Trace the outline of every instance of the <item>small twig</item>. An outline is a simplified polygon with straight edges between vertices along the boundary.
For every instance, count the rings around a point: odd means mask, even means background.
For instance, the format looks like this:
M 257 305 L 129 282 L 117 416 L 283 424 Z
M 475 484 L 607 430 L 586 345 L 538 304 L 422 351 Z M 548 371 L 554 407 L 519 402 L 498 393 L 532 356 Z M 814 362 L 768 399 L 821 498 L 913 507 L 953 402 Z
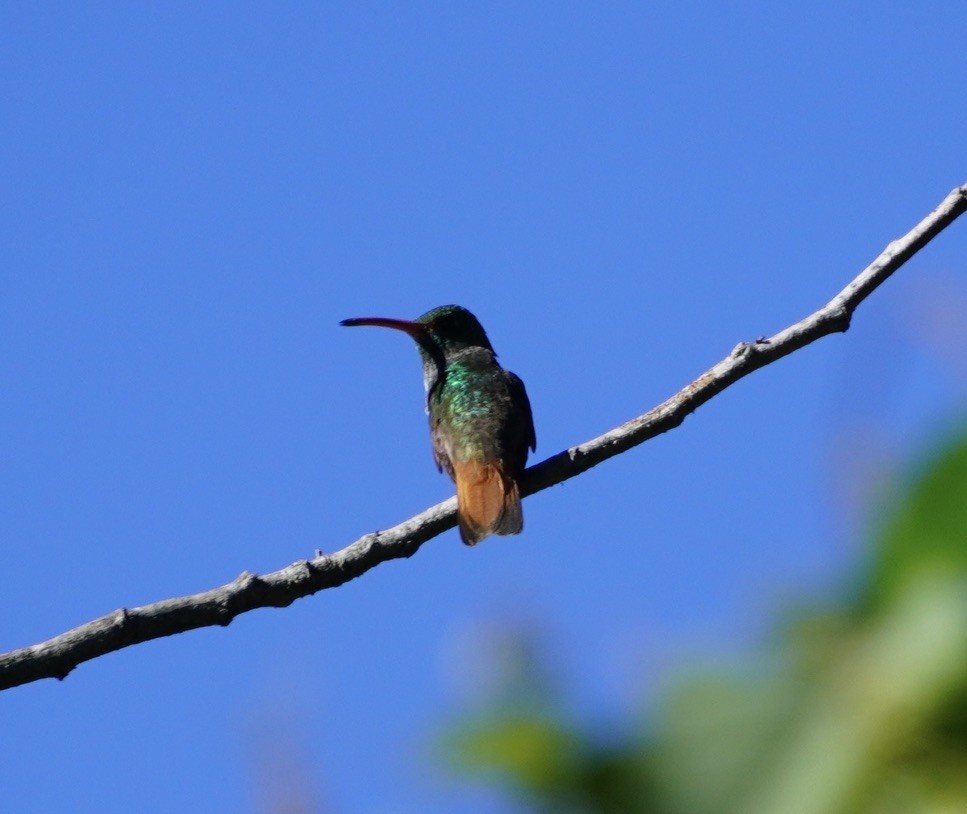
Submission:
M 35 645 L 0 654 L 0 690 L 45 678 L 64 678 L 81 663 L 128 646 L 206 626 L 227 625 L 238 615 L 261 607 L 283 607 L 323 589 L 337 587 L 385 561 L 412 555 L 427 541 L 455 525 L 456 498 L 451 498 L 386 531 L 370 533 L 338 552 L 301 561 L 261 577 L 246 572 L 232 582 L 209 591 L 114 612 Z M 596 438 L 555 455 L 526 470 L 522 491 L 527 496 L 569 479 L 614 456 L 681 424 L 685 417 L 737 380 L 831 333 L 846 331 L 856 307 L 912 256 L 967 209 L 967 184 L 953 190 L 940 205 L 904 237 L 894 241 L 865 269 L 824 307 L 771 337 L 737 345 L 728 356 L 656 408 Z

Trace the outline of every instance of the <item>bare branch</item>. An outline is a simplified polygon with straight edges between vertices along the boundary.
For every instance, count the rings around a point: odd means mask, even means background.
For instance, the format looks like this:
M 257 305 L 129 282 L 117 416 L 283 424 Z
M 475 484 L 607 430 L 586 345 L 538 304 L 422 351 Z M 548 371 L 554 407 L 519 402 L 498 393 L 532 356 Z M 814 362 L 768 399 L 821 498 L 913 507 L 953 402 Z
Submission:
M 81 663 L 128 646 L 206 626 L 227 625 L 238 615 L 261 607 L 282 607 L 324 589 L 339 586 L 385 561 L 413 555 L 422 544 L 455 525 L 456 501 L 453 497 L 388 530 L 367 534 L 339 552 L 296 563 L 262 577 L 246 572 L 232 582 L 209 591 L 117 611 L 35 645 L 0 654 L 0 690 L 45 678 L 64 678 Z M 555 455 L 528 469 L 522 487 L 526 496 L 569 479 L 614 456 L 681 424 L 685 417 L 737 380 L 828 334 L 847 330 L 856 307 L 928 242 L 967 209 L 967 184 L 955 189 L 909 233 L 894 242 L 824 307 L 771 337 L 737 345 L 728 356 L 656 408 L 596 438 Z

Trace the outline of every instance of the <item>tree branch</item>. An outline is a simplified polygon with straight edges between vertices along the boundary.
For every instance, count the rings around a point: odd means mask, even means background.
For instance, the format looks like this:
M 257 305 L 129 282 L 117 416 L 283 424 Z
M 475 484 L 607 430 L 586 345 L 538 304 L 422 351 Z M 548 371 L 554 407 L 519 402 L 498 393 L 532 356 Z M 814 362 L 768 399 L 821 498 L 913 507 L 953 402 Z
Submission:
M 129 610 L 121 609 L 43 642 L 0 655 L 0 690 L 45 678 L 65 678 L 78 664 L 135 644 L 207 626 L 227 625 L 238 615 L 257 608 L 289 606 L 294 600 L 343 584 L 387 560 L 412 556 L 424 543 L 455 525 L 456 498 L 451 498 L 390 529 L 367 534 L 340 551 L 301 561 L 261 577 L 247 572 L 226 585 L 197 594 L 165 600 Z M 569 479 L 614 456 L 680 425 L 685 417 L 737 380 L 830 333 L 846 331 L 858 305 L 927 243 L 967 209 L 967 184 L 955 189 L 909 233 L 894 242 L 824 307 L 771 337 L 737 345 L 728 356 L 656 408 L 596 438 L 555 455 L 528 469 L 522 484 L 523 495 L 529 495 Z

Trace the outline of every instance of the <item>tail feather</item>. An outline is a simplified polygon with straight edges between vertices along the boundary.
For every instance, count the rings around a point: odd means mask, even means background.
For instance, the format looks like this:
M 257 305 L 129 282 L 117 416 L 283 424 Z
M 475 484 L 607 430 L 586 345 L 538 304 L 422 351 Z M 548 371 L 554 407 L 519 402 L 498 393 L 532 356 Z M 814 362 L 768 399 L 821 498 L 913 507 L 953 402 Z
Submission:
M 523 523 L 519 489 L 515 479 L 505 471 L 502 463 L 498 461 L 486 464 L 474 461 L 454 461 L 454 478 L 456 483 L 458 500 L 458 520 L 462 542 L 468 545 L 474 545 L 490 534 L 506 535 L 520 533 Z

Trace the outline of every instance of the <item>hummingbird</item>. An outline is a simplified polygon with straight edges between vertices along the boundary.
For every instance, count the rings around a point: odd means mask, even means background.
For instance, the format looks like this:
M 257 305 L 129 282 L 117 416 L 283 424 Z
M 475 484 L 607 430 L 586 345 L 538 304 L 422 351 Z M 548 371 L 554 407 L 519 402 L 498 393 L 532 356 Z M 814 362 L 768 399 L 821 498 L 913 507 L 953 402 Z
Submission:
M 458 504 L 457 514 L 461 539 L 465 545 L 475 545 L 490 534 L 505 535 L 521 533 L 523 521 L 519 483 L 529 451 L 537 448 L 530 403 L 522 379 L 499 365 L 492 346 L 478 319 L 468 309 L 452 304 L 432 309 L 414 320 L 370 317 L 342 320 L 341 326 L 379 326 L 403 331 L 415 339 L 422 361 L 433 454 L 438 470 L 445 471 L 456 485 Z

